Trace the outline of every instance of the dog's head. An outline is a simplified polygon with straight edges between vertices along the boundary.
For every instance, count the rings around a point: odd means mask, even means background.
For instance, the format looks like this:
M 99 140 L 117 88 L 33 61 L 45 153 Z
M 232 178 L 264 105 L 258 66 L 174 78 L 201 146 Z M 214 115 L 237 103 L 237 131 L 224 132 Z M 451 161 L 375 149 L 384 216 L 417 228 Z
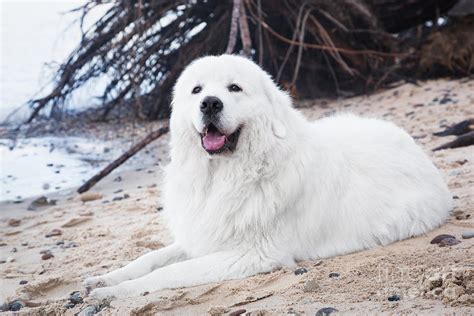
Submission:
M 171 128 L 188 128 L 198 144 L 210 155 L 229 155 L 236 151 L 247 142 L 251 142 L 253 137 L 260 137 L 262 133 L 273 132 L 273 136 L 282 137 L 285 133 L 285 128 L 277 114 L 279 107 L 288 107 L 291 103 L 289 97 L 274 84 L 269 75 L 253 62 L 245 58 L 232 55 L 204 57 L 193 62 L 185 69 L 175 85 L 172 106 Z M 269 124 L 270 129 L 265 131 Z

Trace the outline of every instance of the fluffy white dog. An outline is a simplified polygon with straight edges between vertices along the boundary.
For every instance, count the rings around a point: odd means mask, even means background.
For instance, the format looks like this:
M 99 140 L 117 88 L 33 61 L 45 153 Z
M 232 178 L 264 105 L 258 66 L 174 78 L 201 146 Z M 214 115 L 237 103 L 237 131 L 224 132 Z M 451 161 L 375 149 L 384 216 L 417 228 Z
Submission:
M 451 196 L 439 172 L 422 150 L 405 131 L 389 122 L 346 114 L 309 122 L 293 107 L 289 96 L 278 88 L 268 74 L 251 61 L 238 56 L 224 55 L 201 58 L 189 65 L 179 78 L 175 86 L 170 125 L 171 133 L 171 162 L 166 168 L 164 205 L 175 240 L 173 244 L 146 254 L 124 267 L 101 276 L 85 279 L 85 286 L 95 288 L 90 295 L 98 299 L 134 296 L 146 291 L 190 286 L 246 277 L 284 266 L 293 267 L 296 261 L 336 256 L 387 244 L 424 233 L 442 224 L 452 207 Z

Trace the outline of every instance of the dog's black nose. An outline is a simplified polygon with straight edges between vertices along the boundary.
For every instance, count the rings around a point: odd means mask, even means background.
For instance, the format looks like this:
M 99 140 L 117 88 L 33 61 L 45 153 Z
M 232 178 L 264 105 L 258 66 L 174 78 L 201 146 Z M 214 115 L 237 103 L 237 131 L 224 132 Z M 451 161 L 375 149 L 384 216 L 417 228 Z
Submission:
M 223 109 L 223 105 L 222 101 L 218 98 L 213 96 L 209 96 L 205 97 L 200 106 L 201 112 L 206 115 L 213 115 L 218 113 Z

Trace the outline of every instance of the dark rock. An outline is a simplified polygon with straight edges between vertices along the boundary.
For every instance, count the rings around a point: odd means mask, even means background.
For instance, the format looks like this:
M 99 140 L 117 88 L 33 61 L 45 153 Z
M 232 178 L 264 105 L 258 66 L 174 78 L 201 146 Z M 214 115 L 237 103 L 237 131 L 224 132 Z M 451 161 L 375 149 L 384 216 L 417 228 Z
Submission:
M 462 234 L 462 238 L 465 239 L 467 239 L 474 238 L 474 231 L 472 232 L 466 232 Z
M 121 182 L 123 180 L 121 176 L 116 177 L 113 181 L 116 182 Z
M 28 246 L 28 242 L 23 242 L 22 244 L 21 242 L 21 246 Z
M 43 254 L 41 258 L 43 259 L 41 260 L 47 260 L 52 258 L 55 256 L 50 252 Z
M 76 305 L 70 302 L 66 303 L 64 306 L 64 308 L 69 309 L 76 307 L 74 306 Z
M 330 315 L 330 314 L 338 312 L 338 310 L 332 307 L 325 307 L 320 309 L 316 312 L 315 316 L 323 316 Z
M 433 244 L 439 244 L 441 241 L 442 240 L 446 238 L 455 238 L 454 236 L 446 234 L 443 234 L 439 235 L 432 239 L 430 243 Z
M 460 241 L 455 238 L 443 238 L 439 243 L 439 247 L 452 246 L 456 245 L 462 242 Z
M 163 207 L 157 207 L 157 210 L 158 212 L 163 210 Z
M 33 211 L 41 207 L 56 205 L 57 200 L 51 200 L 44 196 L 42 196 L 31 202 L 31 203 L 26 210 Z
M 15 247 L 14 246 L 11 250 L 12 253 L 16 253 L 17 252 L 17 248 Z
M 123 197 L 119 196 L 115 197 L 111 200 L 114 201 L 119 201 L 123 199 Z
M 229 313 L 228 315 L 231 316 L 236 316 L 246 313 L 246 310 L 244 309 L 240 309 Z
M 399 301 L 401 298 L 399 295 L 395 294 L 393 295 L 392 295 L 387 298 L 389 302 L 390 301 Z
M 65 244 L 65 242 L 63 241 L 62 241 L 55 242 L 57 243 L 55 244 L 60 246 Z
M 22 280 L 18 283 L 21 285 L 27 284 L 29 282 L 25 280 Z
M 95 306 L 90 305 L 83 309 L 78 315 L 79 316 L 90 316 L 95 314 L 100 310 Z
M 82 299 L 81 295 L 79 291 L 75 291 L 71 293 L 69 297 L 69 301 L 74 304 L 79 304 L 83 302 L 83 297 Z
M 303 268 L 299 268 L 295 270 L 294 273 L 296 275 L 301 275 L 308 272 L 307 269 Z
M 336 278 L 340 276 L 340 274 L 336 272 L 331 272 L 330 274 L 329 272 L 329 277 L 332 278 Z
M 24 305 L 21 301 L 17 300 L 14 301 L 9 304 L 9 311 L 19 311 L 22 307 L 23 309 Z
M 441 105 L 451 102 L 452 102 L 454 101 L 450 98 L 446 96 L 438 102 L 440 103 L 438 104 L 443 104 Z
M 124 200 L 125 199 L 130 198 L 130 195 L 126 193 L 123 195 Z
M 113 192 L 115 194 L 123 192 L 123 189 L 119 189 Z

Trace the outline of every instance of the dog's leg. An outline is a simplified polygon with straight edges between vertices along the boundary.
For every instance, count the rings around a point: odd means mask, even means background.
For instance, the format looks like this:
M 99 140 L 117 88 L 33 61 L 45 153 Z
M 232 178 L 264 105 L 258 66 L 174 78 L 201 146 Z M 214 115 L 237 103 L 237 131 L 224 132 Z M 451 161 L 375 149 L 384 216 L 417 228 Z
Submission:
M 166 265 L 178 262 L 186 259 L 186 255 L 179 245 L 173 244 L 163 248 L 147 253 L 123 267 L 103 275 L 94 277 L 91 277 L 84 280 L 83 285 L 89 290 L 97 287 L 112 286 L 120 283 L 124 281 L 138 278 Z
M 249 253 L 243 254 L 239 254 L 227 252 L 216 253 L 166 266 L 140 278 L 123 282 L 118 285 L 104 288 L 98 288 L 92 291 L 90 297 L 101 300 L 137 296 L 144 292 L 151 292 L 167 288 L 187 287 L 192 286 L 232 279 L 238 279 L 269 271 L 278 266 L 270 261 L 265 261 L 258 255 Z

